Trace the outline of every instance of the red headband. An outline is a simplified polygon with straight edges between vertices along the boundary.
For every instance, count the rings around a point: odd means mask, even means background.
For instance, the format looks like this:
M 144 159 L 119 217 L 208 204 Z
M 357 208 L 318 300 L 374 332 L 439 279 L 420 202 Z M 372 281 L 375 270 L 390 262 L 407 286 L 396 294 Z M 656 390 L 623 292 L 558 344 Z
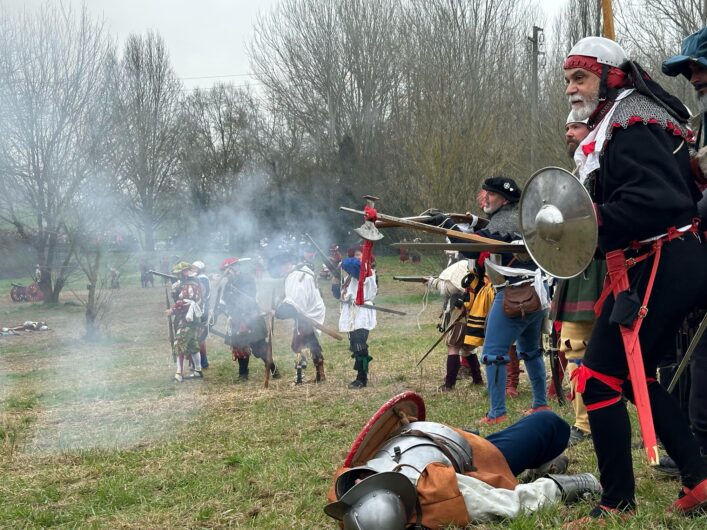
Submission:
M 566 58 L 563 65 L 563 69 L 571 69 L 578 68 L 586 70 L 596 75 L 601 78 L 603 65 L 598 62 L 596 58 L 587 56 L 577 55 L 573 55 Z M 618 88 L 623 87 L 626 83 L 626 73 L 619 68 L 610 66 L 607 78 L 607 86 L 610 88 Z

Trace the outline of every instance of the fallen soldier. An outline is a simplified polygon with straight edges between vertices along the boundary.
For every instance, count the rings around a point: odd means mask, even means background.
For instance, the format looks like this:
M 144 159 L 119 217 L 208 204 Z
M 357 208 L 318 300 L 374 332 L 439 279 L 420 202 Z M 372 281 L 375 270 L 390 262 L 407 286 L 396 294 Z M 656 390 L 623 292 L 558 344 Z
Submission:
M 3 332 L 32 331 L 45 331 L 49 329 L 46 323 L 41 321 L 37 322 L 31 321 L 25 321 L 24 323 L 10 328 L 4 327 L 0 327 Z
M 571 502 L 592 494 L 601 494 L 601 486 L 592 474 L 564 475 L 568 461 L 562 454 L 569 437 L 569 425 L 552 411 L 540 411 L 486 438 L 438 423 L 425 421 L 425 408 L 421 396 L 413 392 L 405 392 L 388 401 L 372 418 L 358 436 L 343 466 L 336 471 L 333 484 L 328 493 L 329 504 L 325 508 L 326 514 L 340 521 L 344 530 L 402 530 L 409 527 L 434 530 L 453 525 L 464 527 L 470 523 L 518 516 L 561 501 Z M 519 484 L 515 477 L 527 469 L 534 481 L 527 484 Z

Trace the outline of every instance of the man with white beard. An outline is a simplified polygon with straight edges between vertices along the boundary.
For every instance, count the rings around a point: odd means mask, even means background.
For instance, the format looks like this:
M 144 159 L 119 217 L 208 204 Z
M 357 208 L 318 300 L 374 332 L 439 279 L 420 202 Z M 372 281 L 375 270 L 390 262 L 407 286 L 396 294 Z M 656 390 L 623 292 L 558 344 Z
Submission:
M 682 103 L 652 80 L 637 64 L 631 62 L 617 42 L 599 37 L 588 37 L 575 44 L 563 64 L 567 95 L 577 118 L 587 117 L 591 131 L 575 152 L 579 177 L 592 196 L 599 225 L 599 250 L 605 255 L 612 281 L 625 281 L 630 287 L 613 296 L 610 284 L 597 304 L 601 307 L 582 364 L 573 374 L 587 408 L 603 489 L 601 502 L 581 525 L 613 513 L 625 518 L 635 510 L 635 485 L 631 457 L 631 427 L 623 395 L 634 401 L 633 386 L 644 377 L 655 431 L 680 470 L 683 488 L 669 511 L 687 515 L 707 506 L 707 464 L 701 459 L 698 445 L 677 403 L 656 380 L 657 364 L 674 342 L 676 332 L 690 309 L 707 299 L 707 247 L 694 220 L 700 195 L 691 173 L 688 147 L 693 135 L 687 124 L 689 113 Z M 634 372 L 631 384 L 622 334 L 629 332 L 625 342 L 641 345 L 632 350 L 642 356 L 644 374 Z

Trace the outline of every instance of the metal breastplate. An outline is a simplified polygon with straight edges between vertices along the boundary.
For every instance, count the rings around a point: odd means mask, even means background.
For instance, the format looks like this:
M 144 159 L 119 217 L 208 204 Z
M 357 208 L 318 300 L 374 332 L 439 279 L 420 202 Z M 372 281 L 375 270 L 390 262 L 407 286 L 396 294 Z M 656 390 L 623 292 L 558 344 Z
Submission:
M 425 467 L 430 463 L 437 462 L 452 466 L 459 473 L 463 474 L 474 470 L 472 462 L 472 448 L 464 437 L 452 429 L 440 423 L 421 421 L 411 423 L 400 428 L 381 446 L 372 459 L 367 462 L 366 466 L 379 472 L 388 471 L 397 471 L 406 476 L 415 484 Z

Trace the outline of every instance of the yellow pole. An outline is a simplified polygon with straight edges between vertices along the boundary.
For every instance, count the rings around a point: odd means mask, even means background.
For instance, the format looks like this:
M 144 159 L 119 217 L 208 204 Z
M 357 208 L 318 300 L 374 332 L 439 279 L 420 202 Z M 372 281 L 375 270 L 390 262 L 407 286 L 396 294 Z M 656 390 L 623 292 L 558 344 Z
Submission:
M 611 40 L 615 40 L 615 36 L 613 18 L 613 12 L 611 0 L 602 0 L 603 30 L 603 36 Z

